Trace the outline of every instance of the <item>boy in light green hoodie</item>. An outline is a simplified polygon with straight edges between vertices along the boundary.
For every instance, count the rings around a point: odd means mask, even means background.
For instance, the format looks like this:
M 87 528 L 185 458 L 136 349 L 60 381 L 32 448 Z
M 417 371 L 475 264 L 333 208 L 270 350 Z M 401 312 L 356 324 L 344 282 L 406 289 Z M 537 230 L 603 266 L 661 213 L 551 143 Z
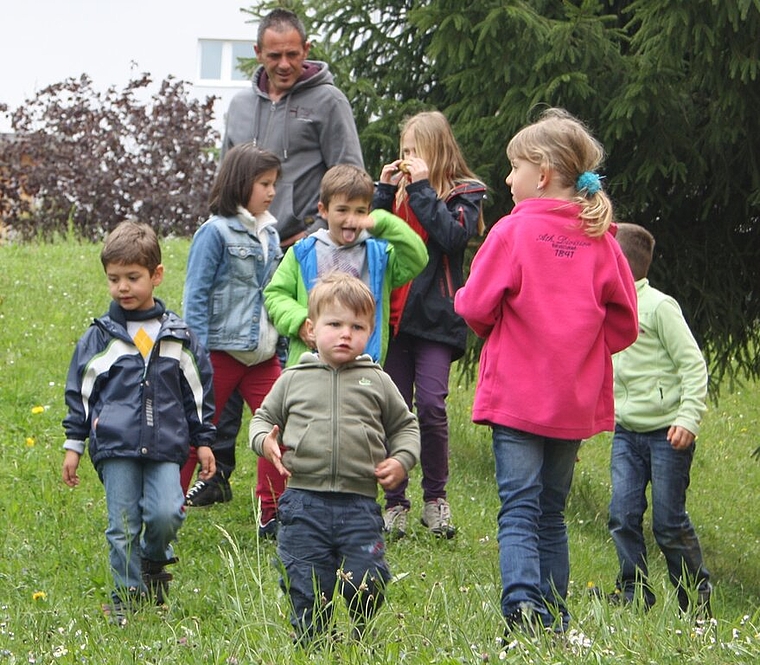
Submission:
M 708 377 L 705 361 L 676 300 L 650 286 L 647 276 L 653 255 L 655 239 L 647 230 L 635 224 L 620 224 L 616 237 L 630 265 L 636 284 L 638 300 L 639 336 L 634 344 L 613 356 L 616 424 L 611 453 L 612 493 L 608 526 L 618 554 L 620 569 L 613 601 L 628 603 L 640 600 L 646 609 L 655 603 L 655 596 L 648 582 L 647 555 L 642 527 L 643 515 L 647 507 L 646 488 L 651 482 L 652 524 L 655 538 L 666 559 L 670 579 L 677 590 L 680 609 L 702 618 L 710 615 L 710 576 L 704 565 L 699 540 L 686 511 L 685 502 L 699 425 L 705 411 Z

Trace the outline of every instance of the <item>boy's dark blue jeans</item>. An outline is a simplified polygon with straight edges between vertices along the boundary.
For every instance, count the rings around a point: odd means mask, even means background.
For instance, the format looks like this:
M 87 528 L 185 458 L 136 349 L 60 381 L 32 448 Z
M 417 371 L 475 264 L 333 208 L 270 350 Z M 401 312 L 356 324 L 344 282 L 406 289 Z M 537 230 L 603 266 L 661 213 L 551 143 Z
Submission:
M 626 600 L 633 600 L 637 591 L 643 594 L 643 600 L 649 607 L 656 601 L 648 582 L 647 554 L 643 530 L 643 516 L 647 508 L 646 487 L 651 483 L 652 513 L 652 525 L 654 537 L 666 560 L 670 580 L 677 589 L 680 607 L 685 611 L 689 605 L 689 589 L 697 589 L 701 595 L 710 593 L 709 573 L 704 566 L 699 540 L 686 510 L 686 492 L 690 482 L 690 470 L 694 454 L 694 445 L 686 450 L 675 450 L 667 440 L 668 428 L 642 433 L 632 432 L 618 425 L 613 436 L 611 461 L 612 494 L 609 511 L 609 529 L 617 550 L 620 566 L 618 585 Z
M 382 535 L 383 521 L 380 507 L 375 499 L 356 494 L 312 491 L 288 488 L 280 498 L 279 509 L 280 525 L 277 540 L 277 552 L 283 567 L 282 588 L 289 597 L 292 611 L 291 620 L 299 642 L 307 643 L 327 629 L 332 615 L 334 596 L 342 595 L 358 632 L 362 631 L 367 621 L 382 604 L 390 572 L 385 559 L 385 546 Z

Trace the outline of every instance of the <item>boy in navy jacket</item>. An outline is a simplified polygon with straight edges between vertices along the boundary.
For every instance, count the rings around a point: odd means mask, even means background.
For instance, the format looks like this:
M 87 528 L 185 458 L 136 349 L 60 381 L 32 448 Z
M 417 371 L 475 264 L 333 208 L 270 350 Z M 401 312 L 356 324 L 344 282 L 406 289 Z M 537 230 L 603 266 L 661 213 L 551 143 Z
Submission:
M 192 445 L 196 447 L 202 467 L 202 477 L 212 477 L 216 468 L 210 445 L 214 441 L 212 375 L 207 354 L 185 322 L 153 296 L 153 290 L 163 279 L 160 248 L 154 231 L 146 224 L 129 221 L 121 223 L 108 237 L 100 255 L 113 301 L 107 314 L 95 320 L 77 344 L 68 373 L 65 394 L 68 411 L 63 423 L 66 434 L 63 481 L 72 488 L 79 484 L 78 464 L 88 438 L 90 457 L 105 488 L 108 517 L 107 539 L 110 547 L 110 562 L 115 584 L 110 603 L 104 609 L 117 624 L 126 624 L 126 613 L 136 601 L 147 597 L 161 605 L 171 576 L 164 566 L 175 561 L 171 544 L 184 520 L 184 497 L 178 476 Z

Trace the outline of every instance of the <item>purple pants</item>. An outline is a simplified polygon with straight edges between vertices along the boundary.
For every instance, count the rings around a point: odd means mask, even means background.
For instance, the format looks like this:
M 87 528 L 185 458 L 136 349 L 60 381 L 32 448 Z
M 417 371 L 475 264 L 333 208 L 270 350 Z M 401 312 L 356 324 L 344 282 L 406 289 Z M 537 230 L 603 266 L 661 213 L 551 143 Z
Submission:
M 422 480 L 423 500 L 427 502 L 446 497 L 446 484 L 448 480 L 449 433 L 446 403 L 452 354 L 452 347 L 446 344 L 432 341 L 409 335 L 399 334 L 389 342 L 384 368 L 394 381 L 410 409 L 415 407 L 420 426 L 421 448 L 420 464 L 423 476 Z M 395 489 L 385 493 L 386 509 L 400 504 L 409 509 L 410 503 L 406 497 L 407 479 Z

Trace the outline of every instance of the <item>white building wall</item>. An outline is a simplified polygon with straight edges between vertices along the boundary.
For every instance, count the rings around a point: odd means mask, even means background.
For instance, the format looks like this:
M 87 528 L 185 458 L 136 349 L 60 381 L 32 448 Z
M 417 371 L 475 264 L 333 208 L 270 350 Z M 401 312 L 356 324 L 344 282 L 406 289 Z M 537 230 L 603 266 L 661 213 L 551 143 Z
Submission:
M 248 22 L 252 17 L 239 9 L 256 5 L 255 0 L 2 0 L 0 7 L 0 101 L 13 110 L 48 85 L 85 74 L 89 75 L 97 89 L 123 85 L 132 77 L 147 71 L 157 83 L 169 75 L 195 84 L 191 94 L 201 99 L 213 93 L 223 97 L 216 104 L 215 126 L 221 133 L 224 113 L 232 95 L 247 83 L 238 82 L 219 87 L 198 84 L 200 39 L 245 40 L 250 43 L 250 56 L 254 57 L 253 46 L 257 25 Z M 0 114 L 0 131 L 10 131 L 9 119 Z

